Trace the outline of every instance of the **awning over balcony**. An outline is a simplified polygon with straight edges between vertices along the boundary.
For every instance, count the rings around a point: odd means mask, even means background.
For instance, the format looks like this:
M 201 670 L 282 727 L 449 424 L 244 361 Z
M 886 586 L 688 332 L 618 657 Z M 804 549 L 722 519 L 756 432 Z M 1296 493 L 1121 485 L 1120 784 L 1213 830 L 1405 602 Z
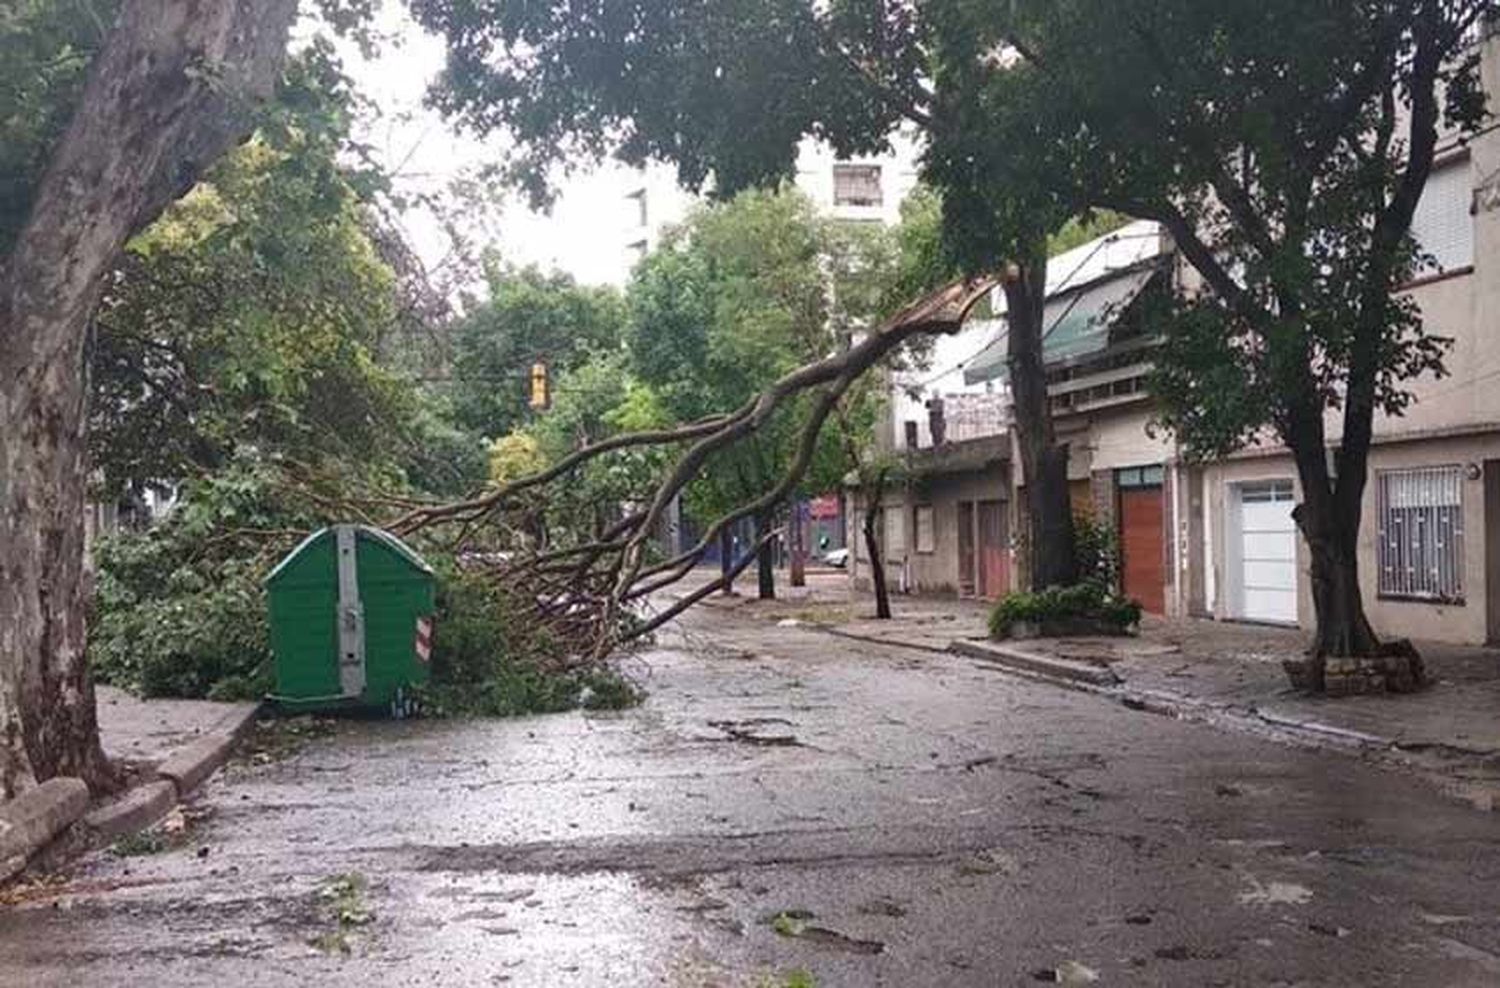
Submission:
M 1099 352 L 1107 348 L 1110 327 L 1129 304 L 1135 299 L 1157 271 L 1156 266 L 1147 266 L 1097 281 L 1080 289 L 1059 294 L 1047 300 L 1044 311 L 1043 352 L 1045 362 L 1049 363 Z M 1008 374 L 1007 364 L 1008 332 L 1003 318 L 995 337 L 963 370 L 966 385 L 1002 379 Z

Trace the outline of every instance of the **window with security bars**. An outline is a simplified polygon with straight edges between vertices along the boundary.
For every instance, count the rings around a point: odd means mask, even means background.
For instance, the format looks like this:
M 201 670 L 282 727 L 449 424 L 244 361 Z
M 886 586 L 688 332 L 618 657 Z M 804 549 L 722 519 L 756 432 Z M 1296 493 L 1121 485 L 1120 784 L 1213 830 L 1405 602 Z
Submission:
M 836 164 L 833 171 L 834 187 L 834 205 L 839 206 L 881 206 L 883 201 L 881 182 L 881 167 L 877 165 Z
M 1462 469 L 1459 465 L 1376 472 L 1378 592 L 1384 596 L 1455 602 L 1463 602 L 1463 558 Z

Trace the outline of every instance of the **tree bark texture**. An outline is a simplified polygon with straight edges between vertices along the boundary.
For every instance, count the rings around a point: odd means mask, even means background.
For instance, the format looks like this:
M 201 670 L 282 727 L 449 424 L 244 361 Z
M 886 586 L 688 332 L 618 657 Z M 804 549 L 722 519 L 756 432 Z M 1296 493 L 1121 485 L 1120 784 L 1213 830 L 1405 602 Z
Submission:
M 1029 523 L 1027 548 L 1030 564 L 1030 584 L 1034 591 L 1078 582 L 1072 512 L 1067 480 L 1067 450 L 1056 442 L 1046 393 L 1045 366 L 1042 344 L 1047 271 L 1044 253 L 1038 250 L 1033 259 L 1018 265 L 1003 283 L 1007 301 L 1008 347 L 1007 360 L 1013 399 L 1013 415 L 1024 475 Z
M 768 536 L 774 527 L 774 515 L 770 510 L 757 515 L 755 522 L 758 590 L 758 599 L 767 600 L 775 599 L 774 546 Z
M 734 546 L 733 535 L 730 528 L 726 526 L 719 532 L 719 541 L 722 585 L 721 593 L 726 596 L 731 596 L 733 592 L 733 569 L 735 562 L 733 555 Z
M 808 533 L 805 523 L 803 506 L 797 498 L 792 500 L 789 523 L 789 582 L 792 587 L 806 587 L 806 562 L 808 551 Z
M 55 146 L 21 233 L 0 268 L 0 664 L 0 788 L 6 796 L 55 775 L 77 775 L 96 788 L 109 786 L 113 777 L 99 743 L 93 689 L 85 663 L 86 613 L 91 592 L 85 525 L 86 341 L 92 313 L 112 264 L 128 238 L 151 222 L 249 128 L 256 103 L 270 95 L 282 67 L 297 0 L 134 0 L 124 6 L 95 62 L 68 128 Z
M 872 585 L 876 603 L 876 619 L 889 620 L 892 615 L 884 565 L 877 535 L 877 522 L 882 508 L 885 480 L 885 471 L 878 472 L 869 486 L 862 527 L 867 556 L 871 569 Z

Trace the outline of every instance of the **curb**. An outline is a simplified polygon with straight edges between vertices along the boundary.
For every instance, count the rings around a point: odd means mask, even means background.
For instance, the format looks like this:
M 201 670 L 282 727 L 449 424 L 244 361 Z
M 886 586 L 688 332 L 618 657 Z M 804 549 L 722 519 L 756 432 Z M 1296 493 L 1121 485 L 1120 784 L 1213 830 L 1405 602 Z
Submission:
M 90 797 L 88 787 L 78 778 L 56 777 L 33 787 L 0 807 L 0 881 L 8 879 L 22 870 L 32 855 L 72 825 L 87 809 Z
M 258 703 L 247 703 L 239 705 L 224 716 L 204 735 L 164 761 L 156 770 L 157 776 L 173 784 L 179 799 L 198 786 L 227 761 L 234 747 L 253 725 L 262 705 Z
M 954 641 L 950 647 L 952 653 L 978 659 L 1009 673 L 1037 682 L 1117 700 L 1130 709 L 1186 721 L 1243 730 L 1272 728 L 1275 737 L 1285 743 L 1318 750 L 1335 750 L 1362 756 L 1382 767 L 1415 776 L 1437 790 L 1444 797 L 1483 812 L 1500 812 L 1500 784 L 1455 778 L 1441 772 L 1425 770 L 1397 756 L 1409 746 L 1391 738 L 1296 718 L 1268 710 L 1207 701 L 1167 691 L 1128 688 L 1110 671 L 1110 683 L 1097 682 L 1060 675 L 1045 667 L 1065 660 L 1034 662 L 1005 661 L 1018 655 L 1031 659 L 1041 658 L 1013 650 L 977 642 Z
M 1106 667 L 1034 654 L 1018 649 L 975 640 L 955 640 L 949 644 L 947 651 L 1044 676 L 1081 682 L 1100 687 L 1117 686 L 1120 682 L 1119 677 Z
M 113 839 L 148 827 L 167 815 L 177 802 L 178 794 L 175 784 L 167 780 L 157 780 L 129 790 L 121 797 L 90 812 L 83 817 L 83 824 L 98 838 Z
M 0 806 L 0 883 L 22 871 L 31 859 L 54 842 L 76 836 L 85 848 L 147 828 L 168 814 L 179 801 L 221 767 L 261 713 L 263 703 L 243 703 L 226 713 L 202 736 L 166 760 L 156 769 L 155 778 L 90 811 L 90 792 L 82 780 L 69 777 L 53 778 Z
M 871 644 L 917 650 L 940 654 L 952 652 L 952 645 L 945 646 L 907 640 L 901 640 L 871 635 L 864 635 L 845 631 L 835 626 L 806 623 L 798 626 L 820 631 L 848 640 Z

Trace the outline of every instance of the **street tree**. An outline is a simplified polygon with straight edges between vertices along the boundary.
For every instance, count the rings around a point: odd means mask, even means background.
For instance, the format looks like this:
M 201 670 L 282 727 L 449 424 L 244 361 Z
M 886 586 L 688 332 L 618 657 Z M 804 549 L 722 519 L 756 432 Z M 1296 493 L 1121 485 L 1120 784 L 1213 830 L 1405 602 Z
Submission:
M 426 22 L 449 33 L 452 61 L 437 98 L 441 106 L 478 127 L 504 122 L 520 135 L 515 167 L 532 176 L 576 148 L 675 161 L 684 182 L 747 180 L 757 171 L 786 173 L 796 137 L 816 133 L 842 152 L 868 150 L 902 118 L 917 125 L 928 142 L 923 175 L 942 194 L 950 246 L 968 267 L 997 270 L 1006 293 L 1017 426 L 1028 489 L 1060 477 L 1059 448 L 1048 434 L 1039 342 L 1045 239 L 1072 218 L 1099 208 L 1162 223 L 1198 277 L 1163 323 L 1169 332 L 1157 382 L 1164 422 L 1194 455 L 1217 455 L 1268 432 L 1292 450 L 1304 493 L 1296 519 L 1310 550 L 1317 625 L 1312 679 L 1318 681 L 1322 657 L 1381 653 L 1360 599 L 1356 547 L 1374 415 L 1400 413 L 1412 399 L 1406 381 L 1441 368 L 1442 342 L 1424 331 L 1413 301 L 1395 292 L 1426 263 L 1409 230 L 1442 130 L 1459 135 L 1481 126 L 1485 110 L 1473 37 L 1495 5 L 1484 0 L 1199 3 L 1187 0 L 915 4 L 911 2 L 612 3 L 610 10 L 563 19 L 538 10 L 496 19 L 484 4 L 418 3 Z M 1032 518 L 1042 557 L 1072 558 L 1052 551 L 1046 521 Z M 756 26 L 745 32 L 711 30 L 730 15 Z M 777 108 L 754 125 L 746 118 L 752 105 Z
M 661 247 L 640 264 L 630 289 L 631 316 L 627 342 L 633 376 L 651 388 L 665 411 L 677 422 L 688 422 L 740 406 L 769 383 L 836 348 L 825 267 L 830 255 L 829 232 L 800 192 L 748 190 L 726 201 L 701 207 L 667 235 Z M 774 485 L 794 455 L 808 405 L 798 397 L 744 441 L 716 452 L 685 492 L 685 505 L 697 517 L 716 517 Z M 787 503 L 775 502 L 754 514 L 759 596 L 775 596 L 770 536 Z M 812 466 L 812 481 L 837 486 L 836 471 L 828 466 L 836 448 L 823 438 Z M 721 545 L 726 568 L 732 563 L 733 545 L 725 528 Z
M 1495 4 L 1474 0 L 1200 3 L 1187 0 L 1057 3 L 1019 1 L 1001 8 L 957 5 L 941 26 L 940 48 L 959 52 L 940 81 L 943 126 L 933 153 L 970 197 L 1003 212 L 1012 201 L 996 184 L 1056 197 L 1071 209 L 1106 208 L 1162 223 L 1198 276 L 1160 317 L 1167 339 L 1154 380 L 1163 421 L 1195 456 L 1220 456 L 1268 436 L 1285 444 L 1295 459 L 1303 496 L 1293 515 L 1308 546 L 1317 623 L 1308 680 L 1320 686 L 1325 656 L 1376 656 L 1388 651 L 1365 619 L 1356 547 L 1375 416 L 1401 414 L 1412 402 L 1411 380 L 1442 372 L 1445 341 L 1425 330 L 1417 304 L 1399 289 L 1432 264 L 1411 235 L 1411 224 L 1443 133 L 1460 141 L 1487 119 L 1476 37 Z
M 173 483 L 219 467 L 244 448 L 309 465 L 337 459 L 389 475 L 422 446 L 427 434 L 414 435 L 415 394 L 373 359 L 378 343 L 400 317 L 394 272 L 378 257 L 366 226 L 378 174 L 348 168 L 339 160 L 348 138 L 348 102 L 341 76 L 321 45 L 296 57 L 255 138 L 227 154 L 196 187 L 128 243 L 116 262 L 93 325 L 89 419 L 90 460 L 97 499 L 106 502 L 149 485 Z
M 453 411 L 458 422 L 466 428 L 494 439 L 505 435 L 530 419 L 531 379 L 533 364 L 542 364 L 551 378 L 583 365 L 594 353 L 619 349 L 624 326 L 624 302 L 614 288 L 578 285 L 570 275 L 530 267 L 518 268 L 496 261 L 485 272 L 489 296 L 452 329 L 455 353 L 452 389 Z
M 66 773 L 105 786 L 113 776 L 99 744 L 93 690 L 84 659 L 89 585 L 85 555 L 86 388 L 85 345 L 94 309 L 120 248 L 185 191 L 224 151 L 249 135 L 258 104 L 270 95 L 281 72 L 296 0 L 220 0 L 191 4 L 166 0 L 84 4 L 24 0 L 6 10 L 3 71 L 23 84 L 0 89 L 0 123 L 8 166 L 0 233 L 0 445 L 0 792 L 8 796 L 40 779 Z

